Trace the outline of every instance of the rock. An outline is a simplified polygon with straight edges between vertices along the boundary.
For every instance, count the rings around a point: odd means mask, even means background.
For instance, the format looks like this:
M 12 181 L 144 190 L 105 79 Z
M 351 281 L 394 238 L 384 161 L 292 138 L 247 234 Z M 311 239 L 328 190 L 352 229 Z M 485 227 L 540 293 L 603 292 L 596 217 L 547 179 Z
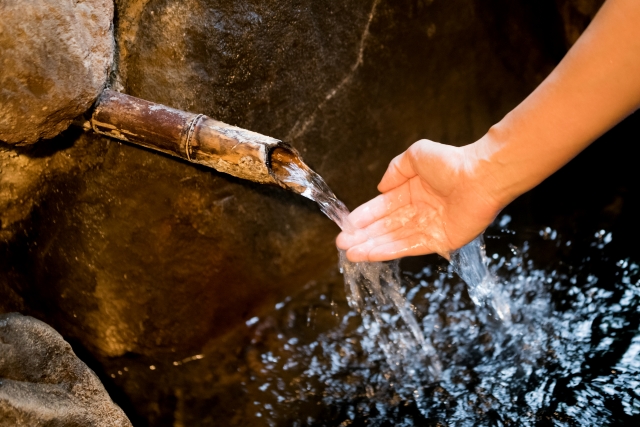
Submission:
M 17 151 L 8 150 L 0 154 L 1 168 L 8 173 L 0 175 L 0 218 L 3 222 L 0 245 L 0 292 L 0 310 L 26 310 L 50 322 L 56 328 L 98 354 L 118 357 L 127 353 L 152 354 L 178 348 L 186 352 L 198 349 L 209 339 L 223 334 L 290 294 L 335 262 L 336 251 L 332 240 L 338 229 L 308 200 L 284 190 L 246 183 L 170 158 L 89 134 L 78 135 L 71 145 L 45 155 L 36 151 L 41 144 Z
M 66 426 L 123 427 L 131 425 L 121 409 L 112 402 L 97 376 L 83 362 L 78 359 L 67 342 L 53 329 L 39 320 L 16 313 L 0 315 L 0 427 L 30 427 L 39 425 L 54 426 Z
M 508 1 L 451 3 L 428 1 L 403 1 L 331 2 L 318 6 L 313 2 L 223 2 L 207 0 L 117 0 L 118 24 L 115 30 L 118 47 L 116 86 L 128 94 L 211 117 L 291 142 L 352 208 L 375 194 L 375 185 L 392 157 L 421 137 L 456 145 L 469 143 L 481 136 L 541 81 L 565 52 L 559 14 L 552 3 L 515 5 Z M 457 18 L 452 20 L 451 10 L 457 10 Z
M 113 61 L 114 44 L 112 26 L 113 0 L 32 0 L 27 2 L 16 0 L 3 0 L 0 4 L 0 140 L 10 143 L 30 144 L 42 138 L 52 138 L 68 127 L 73 119 L 86 111 L 92 104 L 105 85 L 108 72 Z

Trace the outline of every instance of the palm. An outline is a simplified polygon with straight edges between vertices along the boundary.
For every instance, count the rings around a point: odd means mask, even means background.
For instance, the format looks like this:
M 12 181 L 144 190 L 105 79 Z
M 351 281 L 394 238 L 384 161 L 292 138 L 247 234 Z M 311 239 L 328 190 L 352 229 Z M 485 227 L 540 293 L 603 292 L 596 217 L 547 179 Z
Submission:
M 350 219 L 358 230 L 353 234 L 340 234 L 337 245 L 348 250 L 347 254 L 350 259 L 358 261 L 376 261 L 392 259 L 403 256 L 436 253 L 447 256 L 450 251 L 459 248 L 473 239 L 490 223 L 497 212 L 493 205 L 482 198 L 467 171 L 464 157 L 459 149 L 427 141 L 420 141 L 392 162 L 379 187 L 383 194 L 366 203 L 351 214 Z

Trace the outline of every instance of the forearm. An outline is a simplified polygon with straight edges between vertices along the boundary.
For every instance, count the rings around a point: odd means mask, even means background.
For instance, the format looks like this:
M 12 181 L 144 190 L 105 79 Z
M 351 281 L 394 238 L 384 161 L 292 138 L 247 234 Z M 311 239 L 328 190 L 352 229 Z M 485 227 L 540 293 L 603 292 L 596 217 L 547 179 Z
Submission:
M 570 160 L 589 144 L 628 115 L 640 107 L 640 0 L 607 0 L 589 27 L 556 68 L 539 87 L 480 140 L 467 149 L 486 183 L 489 191 L 501 205 L 505 205 L 515 198 L 538 184 Z

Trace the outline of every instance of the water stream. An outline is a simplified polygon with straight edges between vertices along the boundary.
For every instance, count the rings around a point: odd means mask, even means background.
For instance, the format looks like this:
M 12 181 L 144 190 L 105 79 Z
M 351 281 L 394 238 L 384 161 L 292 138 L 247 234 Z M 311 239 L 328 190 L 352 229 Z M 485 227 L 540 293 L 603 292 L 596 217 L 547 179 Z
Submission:
M 441 373 L 441 367 L 434 348 L 421 329 L 411 306 L 407 302 L 402 293 L 398 262 L 363 262 L 353 263 L 348 260 L 344 251 L 340 251 L 340 270 L 344 277 L 349 305 L 358 312 L 373 329 L 372 334 L 385 355 L 389 366 L 397 376 L 403 376 L 408 373 L 416 373 L 414 361 L 419 361 L 427 370 L 431 378 L 438 379 Z M 349 223 L 348 216 L 350 212 L 344 203 L 338 199 L 320 175 L 316 173 L 300 161 L 280 157 L 276 170 L 282 182 L 296 189 L 299 194 L 317 203 L 324 214 L 332 220 L 344 231 L 353 231 L 354 227 Z M 460 265 L 466 272 L 466 257 Z
M 374 327 L 376 340 L 384 353 L 390 368 L 400 377 L 417 372 L 417 363 L 425 368 L 431 379 L 438 380 L 443 370 L 433 344 L 420 328 L 412 307 L 406 300 L 403 294 L 398 261 L 390 262 L 349 262 L 344 251 L 340 251 L 340 270 L 344 277 L 349 305 L 364 317 L 365 323 Z M 500 292 L 495 279 L 489 271 L 482 235 L 451 255 L 451 267 L 467 284 L 469 294 L 476 305 L 487 307 L 502 322 L 510 323 L 510 307 L 506 297 Z M 322 177 L 308 167 L 297 158 L 283 153 L 275 153 L 275 169 L 281 181 L 303 196 L 317 203 L 324 214 L 332 220 L 344 231 L 353 231 L 354 227 L 348 221 L 349 209 L 335 195 Z

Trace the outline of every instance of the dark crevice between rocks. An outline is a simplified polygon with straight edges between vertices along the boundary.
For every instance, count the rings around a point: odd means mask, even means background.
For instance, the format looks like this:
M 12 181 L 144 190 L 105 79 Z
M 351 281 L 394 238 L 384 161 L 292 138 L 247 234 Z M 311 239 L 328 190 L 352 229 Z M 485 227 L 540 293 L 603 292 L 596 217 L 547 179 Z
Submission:
M 41 140 L 34 144 L 21 146 L 10 144 L 0 141 L 0 151 L 9 151 L 31 158 L 47 158 L 52 156 L 55 154 L 68 149 L 72 147 L 76 141 L 84 132 L 83 130 L 77 127 L 71 126 L 56 137 L 46 140 Z
M 149 425 L 144 413 L 140 413 L 135 403 L 131 399 L 114 381 L 106 370 L 104 361 L 96 357 L 95 353 L 89 350 L 83 345 L 82 341 L 76 338 L 69 338 L 65 337 L 65 339 L 72 347 L 74 352 L 89 368 L 93 370 L 100 379 L 112 400 L 123 410 L 131 422 L 136 427 L 144 427 Z M 120 358 L 123 360 L 132 360 L 141 359 L 140 355 L 133 353 L 127 353 Z M 173 413 L 170 407 L 168 412 Z

